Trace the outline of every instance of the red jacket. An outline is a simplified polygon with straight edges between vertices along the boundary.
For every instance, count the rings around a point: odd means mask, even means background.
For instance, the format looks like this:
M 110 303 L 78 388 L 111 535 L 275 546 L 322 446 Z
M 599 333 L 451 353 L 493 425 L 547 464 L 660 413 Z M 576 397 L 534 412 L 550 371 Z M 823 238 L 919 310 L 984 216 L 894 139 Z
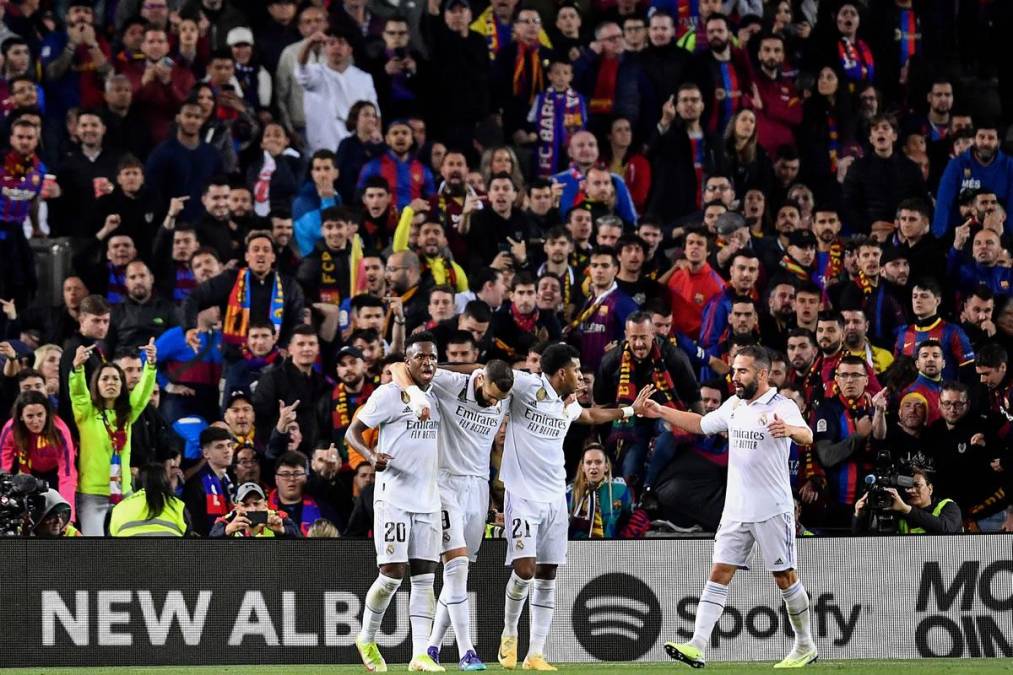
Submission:
M 141 84 L 147 60 L 116 64 L 130 80 L 133 93 L 133 104 L 149 127 L 153 143 L 158 144 L 168 137 L 170 127 L 180 106 L 187 98 L 196 81 L 194 75 L 186 68 L 178 64 L 172 67 L 170 83 L 164 84 L 156 78 L 145 85 Z
M 778 148 L 783 145 L 795 145 L 794 131 L 801 124 L 803 116 L 802 102 L 798 92 L 793 83 L 781 77 L 773 81 L 760 71 L 754 79 L 763 106 L 761 110 L 754 106 L 757 122 L 758 142 L 771 157 L 775 157 Z
M 671 304 L 673 311 L 673 332 L 681 332 L 696 341 L 699 337 L 703 309 L 711 298 L 722 291 L 726 285 L 723 279 L 707 262 L 696 274 L 687 269 L 677 270 L 669 279 L 667 284 L 671 292 Z

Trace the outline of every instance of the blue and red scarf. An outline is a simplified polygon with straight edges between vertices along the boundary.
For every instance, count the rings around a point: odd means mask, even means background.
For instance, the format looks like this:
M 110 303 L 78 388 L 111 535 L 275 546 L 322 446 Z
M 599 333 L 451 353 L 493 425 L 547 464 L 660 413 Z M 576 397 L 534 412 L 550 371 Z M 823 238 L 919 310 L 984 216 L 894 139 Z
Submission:
M 315 501 L 309 496 L 304 496 L 302 502 L 302 513 L 299 525 L 301 533 L 305 536 L 312 525 L 321 518 L 321 513 L 319 508 Z M 268 497 L 268 501 L 269 507 L 273 510 L 287 513 L 284 509 L 284 505 L 280 504 L 277 493 L 277 489 L 271 491 Z
M 548 177 L 557 172 L 564 149 L 568 146 L 571 135 L 575 132 L 585 128 L 588 120 L 588 114 L 583 97 L 572 88 L 562 92 L 550 88 L 538 95 L 535 102 L 535 128 L 538 135 L 537 156 L 537 172 L 540 177 Z

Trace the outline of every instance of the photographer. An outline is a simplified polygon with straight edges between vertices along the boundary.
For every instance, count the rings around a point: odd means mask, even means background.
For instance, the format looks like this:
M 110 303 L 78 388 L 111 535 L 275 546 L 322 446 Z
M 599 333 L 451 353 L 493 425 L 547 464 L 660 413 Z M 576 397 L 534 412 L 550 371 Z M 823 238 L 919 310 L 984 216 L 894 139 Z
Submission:
M 301 538 L 298 526 L 282 511 L 269 510 L 267 498 L 262 488 L 254 483 L 244 483 L 237 488 L 235 508 L 228 514 L 216 520 L 209 534 L 210 538 L 233 537 L 260 537 Z
M 925 463 L 911 463 L 910 472 L 913 478 L 913 485 L 905 490 L 907 502 L 895 488 L 887 487 L 882 489 L 894 499 L 886 511 L 896 512 L 898 534 L 953 534 L 962 532 L 962 518 L 959 506 L 952 499 L 938 499 L 933 496 L 934 487 L 930 478 L 931 468 Z M 867 492 L 856 502 L 852 527 L 854 534 L 862 534 L 877 531 L 875 520 L 880 517 L 869 504 L 869 496 L 873 492 Z
M 56 490 L 51 488 L 44 494 L 44 501 L 39 510 L 32 514 L 32 520 L 34 524 L 33 535 L 38 538 L 81 537 L 81 533 L 71 524 L 71 504 Z

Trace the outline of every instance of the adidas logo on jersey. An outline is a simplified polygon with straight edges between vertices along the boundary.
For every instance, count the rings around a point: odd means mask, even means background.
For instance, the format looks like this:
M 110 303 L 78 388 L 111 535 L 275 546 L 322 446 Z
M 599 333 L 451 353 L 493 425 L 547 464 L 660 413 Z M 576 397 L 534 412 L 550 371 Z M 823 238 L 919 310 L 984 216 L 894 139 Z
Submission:
M 783 565 L 784 563 L 783 559 L 779 558 L 775 561 L 774 565 Z

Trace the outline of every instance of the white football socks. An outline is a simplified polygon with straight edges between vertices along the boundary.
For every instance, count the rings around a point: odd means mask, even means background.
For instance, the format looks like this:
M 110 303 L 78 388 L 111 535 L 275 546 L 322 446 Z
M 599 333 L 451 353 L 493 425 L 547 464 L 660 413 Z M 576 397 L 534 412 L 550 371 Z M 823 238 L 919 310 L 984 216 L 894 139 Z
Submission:
M 385 576 L 381 573 L 374 582 L 367 593 L 365 600 L 362 627 L 358 639 L 367 643 L 375 642 L 375 637 L 387 609 L 394 594 L 401 585 L 403 580 Z
M 530 599 L 530 637 L 528 654 L 544 655 L 545 644 L 553 618 L 555 607 L 555 579 L 539 579 L 535 578 L 533 584 Z
M 411 587 L 409 599 L 409 612 L 413 649 L 412 656 L 426 655 L 429 637 L 431 633 L 435 608 L 434 582 L 435 578 L 435 573 L 411 575 Z
M 697 606 L 694 631 L 690 644 L 704 652 L 714 627 L 723 612 L 728 595 L 729 587 L 709 580 L 705 585 Z
M 789 619 L 795 634 L 795 647 L 803 646 L 807 647 L 813 644 L 813 639 L 811 633 L 811 617 L 809 597 L 801 581 L 798 580 L 788 588 L 781 591 L 786 606 Z
M 518 621 L 528 596 L 531 581 L 520 578 L 515 572 L 511 572 L 510 578 L 506 587 L 505 596 L 504 625 L 503 635 L 507 637 L 516 637 L 518 632 Z

